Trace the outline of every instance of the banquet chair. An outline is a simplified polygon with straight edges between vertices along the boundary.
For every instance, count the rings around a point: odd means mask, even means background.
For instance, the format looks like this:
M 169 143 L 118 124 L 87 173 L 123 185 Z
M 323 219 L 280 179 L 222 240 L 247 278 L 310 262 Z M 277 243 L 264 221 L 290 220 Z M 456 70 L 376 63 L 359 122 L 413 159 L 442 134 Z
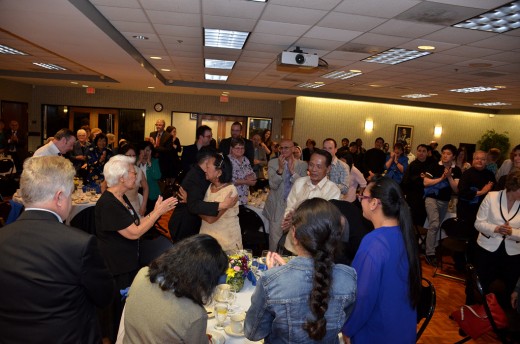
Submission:
M 494 318 L 489 305 L 486 300 L 486 296 L 475 268 L 472 264 L 466 264 L 468 282 L 472 284 L 472 288 L 478 296 L 478 301 L 483 305 L 486 315 L 489 320 L 491 327 L 493 331 L 497 336 L 500 342 L 504 344 L 513 343 L 518 343 L 517 339 L 513 340 L 510 338 L 512 334 L 507 328 L 499 328 Z M 461 344 L 473 339 L 469 336 L 465 336 L 464 338 L 454 344 Z
M 6 158 L 2 158 L 0 161 L 0 194 L 3 196 L 12 196 L 16 191 L 19 186 L 19 181 L 18 181 L 14 172 L 15 166 L 13 160 Z
M 266 233 L 264 223 L 258 214 L 254 211 L 240 204 L 238 214 L 241 231 L 243 247 L 245 249 L 253 249 L 253 256 L 261 256 L 261 252 L 268 249 L 269 244 L 268 241 L 268 234 Z
M 95 218 L 95 206 L 91 206 L 81 211 L 71 220 L 69 225 L 76 228 L 80 229 L 89 234 L 96 235 Z
M 425 251 L 426 239 L 427 233 L 427 229 L 422 226 L 416 225 L 414 225 L 414 227 L 417 243 L 420 251 L 424 253 Z
M 448 218 L 441 225 L 441 230 L 439 230 L 439 245 L 437 249 L 438 263 L 433 273 L 433 277 L 439 276 L 456 280 L 461 282 L 465 282 L 465 279 L 460 277 L 443 272 L 445 265 L 449 265 L 455 268 L 455 264 L 450 262 L 446 262 L 443 257 L 448 253 L 459 254 L 463 255 L 465 263 L 468 263 L 467 254 L 467 250 L 469 243 L 469 239 L 463 233 L 467 232 L 464 230 L 465 222 L 457 218 Z M 447 236 L 445 238 L 441 238 L 443 229 Z
M 436 306 L 436 292 L 435 288 L 431 282 L 427 279 L 423 277 L 422 282 L 421 294 L 419 302 L 417 306 L 417 324 L 419 327 L 417 332 L 416 341 L 417 342 L 425 330 L 433 316 Z M 424 320 L 420 326 L 419 324 L 423 318 Z

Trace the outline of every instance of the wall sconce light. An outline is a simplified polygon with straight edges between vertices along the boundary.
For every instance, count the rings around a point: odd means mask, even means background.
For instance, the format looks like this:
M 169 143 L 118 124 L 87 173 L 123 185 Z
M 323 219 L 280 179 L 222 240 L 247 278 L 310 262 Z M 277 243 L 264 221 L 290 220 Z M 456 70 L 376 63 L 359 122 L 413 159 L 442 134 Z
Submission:
M 367 119 L 365 122 L 365 131 L 369 132 L 373 130 L 373 120 L 371 120 Z
M 435 126 L 434 131 L 434 137 L 440 137 L 442 134 L 442 126 Z
M 493 114 L 489 114 L 489 118 L 493 118 L 496 116 Z
M 142 115 L 143 118 L 145 118 L 145 112 L 143 112 Z
M 69 112 L 68 111 L 68 107 L 66 106 L 64 106 L 63 111 L 65 113 Z

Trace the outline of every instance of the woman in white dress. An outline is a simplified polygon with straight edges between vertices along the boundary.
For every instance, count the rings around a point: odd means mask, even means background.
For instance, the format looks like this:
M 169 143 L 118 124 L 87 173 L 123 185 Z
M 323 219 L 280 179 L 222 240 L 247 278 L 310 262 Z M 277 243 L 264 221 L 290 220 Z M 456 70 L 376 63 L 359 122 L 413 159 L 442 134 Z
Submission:
M 127 191 L 125 194 L 129 200 L 133 207 L 138 213 L 140 217 L 144 216 L 146 212 L 147 203 L 149 190 L 147 181 L 145 176 L 141 169 L 136 165 L 134 165 L 134 169 L 137 174 L 134 188 Z M 119 149 L 120 154 L 131 157 L 136 158 L 136 151 L 133 145 L 129 144 L 126 144 Z M 143 196 L 141 200 L 139 198 L 138 192 L 140 188 L 142 188 Z
M 219 211 L 218 216 L 210 216 L 200 215 L 203 221 L 200 229 L 200 233 L 208 234 L 215 238 L 222 247 L 224 251 L 242 249 L 242 241 L 238 215 L 239 211 L 238 201 L 233 208 Z M 233 170 L 231 162 L 228 157 L 225 157 L 219 154 L 216 158 L 211 158 L 207 161 L 206 172 L 206 179 L 211 182 L 204 198 L 205 202 L 221 202 L 229 195 L 234 196 L 238 194 L 236 187 L 231 183 Z

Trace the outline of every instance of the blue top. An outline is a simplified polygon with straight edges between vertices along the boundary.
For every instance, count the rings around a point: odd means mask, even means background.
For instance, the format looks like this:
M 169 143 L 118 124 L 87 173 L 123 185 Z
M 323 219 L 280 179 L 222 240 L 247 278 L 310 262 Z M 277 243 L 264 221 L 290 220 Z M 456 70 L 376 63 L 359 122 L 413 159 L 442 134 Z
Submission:
M 403 169 L 402 173 L 398 168 L 396 163 L 392 161 L 391 165 L 390 166 L 387 170 L 386 176 L 389 177 L 395 181 L 399 184 L 400 184 L 402 180 L 408 166 L 408 157 L 405 155 L 401 155 L 398 159 L 398 163 L 402 165 Z M 392 157 L 388 156 L 387 155 L 387 163 L 391 158 Z
M 416 335 L 417 315 L 410 302 L 408 285 L 409 265 L 400 226 L 378 228 L 365 236 L 354 258 L 352 265 L 358 274 L 358 291 L 356 303 L 352 314 L 342 329 L 343 333 L 350 337 L 353 344 L 394 343 L 415 343 Z
M 328 308 L 325 314 L 327 331 L 325 337 L 320 341 L 311 341 L 303 326 L 307 320 L 313 318 L 309 305 L 309 298 L 313 285 L 314 263 L 313 258 L 297 257 L 282 266 L 273 268 L 264 272 L 256 287 L 251 299 L 251 306 L 247 312 L 244 327 L 245 336 L 249 339 L 254 341 L 265 338 L 265 343 L 339 343 L 338 334 L 351 312 L 354 304 L 356 292 L 356 272 L 350 267 L 339 264 L 334 265 L 332 273 L 332 281 Z

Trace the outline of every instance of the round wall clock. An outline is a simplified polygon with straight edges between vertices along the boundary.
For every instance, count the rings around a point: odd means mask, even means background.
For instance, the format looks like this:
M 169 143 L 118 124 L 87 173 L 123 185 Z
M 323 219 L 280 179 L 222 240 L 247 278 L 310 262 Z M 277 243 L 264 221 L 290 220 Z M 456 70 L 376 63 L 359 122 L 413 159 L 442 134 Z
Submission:
M 163 105 L 160 103 L 156 103 L 154 106 L 155 111 L 157 112 L 161 112 L 163 109 Z

